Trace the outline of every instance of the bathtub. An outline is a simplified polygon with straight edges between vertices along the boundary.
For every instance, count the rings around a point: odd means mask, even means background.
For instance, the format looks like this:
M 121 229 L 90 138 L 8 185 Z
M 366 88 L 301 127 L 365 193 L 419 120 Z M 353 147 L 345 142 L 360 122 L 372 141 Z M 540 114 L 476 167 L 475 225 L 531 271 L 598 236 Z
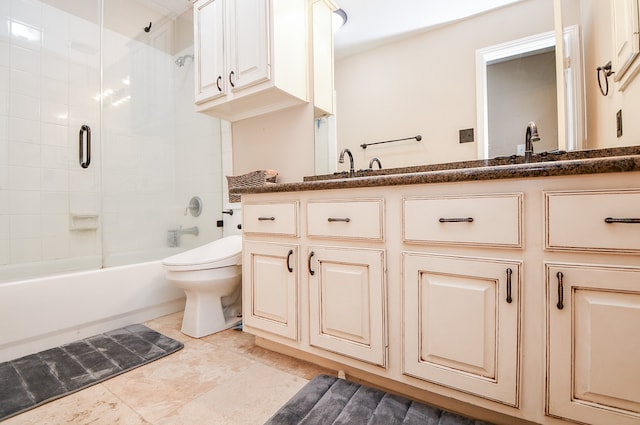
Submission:
M 184 293 L 167 282 L 160 260 L 136 264 L 82 272 L 62 274 L 49 277 L 0 283 L 0 362 L 9 360 L 124 326 L 145 321 L 182 310 L 185 302 Z

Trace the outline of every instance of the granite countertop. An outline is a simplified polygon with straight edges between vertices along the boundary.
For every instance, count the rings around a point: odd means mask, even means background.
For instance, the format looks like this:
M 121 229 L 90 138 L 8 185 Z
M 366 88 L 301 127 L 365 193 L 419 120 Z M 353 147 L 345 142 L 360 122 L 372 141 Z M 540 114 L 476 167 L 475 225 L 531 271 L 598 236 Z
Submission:
M 490 159 L 377 170 L 358 170 L 355 177 L 349 179 L 347 171 L 331 174 L 305 177 L 303 182 L 279 183 L 256 187 L 230 188 L 230 193 L 246 194 L 251 193 L 265 193 L 354 188 L 403 185 L 522 178 L 536 178 L 558 176 L 640 171 L 640 146 L 627 147 L 569 152 L 555 151 L 534 155 L 533 160 L 525 164 L 522 156 L 501 157 Z

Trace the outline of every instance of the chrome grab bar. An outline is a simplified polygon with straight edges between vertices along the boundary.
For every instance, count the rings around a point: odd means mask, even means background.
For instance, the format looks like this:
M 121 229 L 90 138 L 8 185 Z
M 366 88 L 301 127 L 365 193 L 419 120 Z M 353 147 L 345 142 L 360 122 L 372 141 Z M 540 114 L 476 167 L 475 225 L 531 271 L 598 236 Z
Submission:
M 79 132 L 79 165 L 83 168 L 88 168 L 91 162 L 91 128 L 87 125 L 82 125 Z

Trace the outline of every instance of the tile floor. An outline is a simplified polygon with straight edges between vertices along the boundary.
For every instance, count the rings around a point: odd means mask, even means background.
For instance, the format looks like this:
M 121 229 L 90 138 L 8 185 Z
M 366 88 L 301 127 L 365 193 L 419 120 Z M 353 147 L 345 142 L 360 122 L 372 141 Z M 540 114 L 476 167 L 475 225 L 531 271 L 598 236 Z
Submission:
M 123 425 L 199 425 L 261 425 L 284 403 L 317 374 L 330 372 L 317 366 L 255 346 L 252 336 L 235 330 L 228 330 L 200 339 L 191 338 L 179 332 L 183 313 L 176 313 L 144 323 L 149 327 L 184 343 L 184 349 L 154 362 L 6 420 L 2 425 L 58 425 L 62 424 Z

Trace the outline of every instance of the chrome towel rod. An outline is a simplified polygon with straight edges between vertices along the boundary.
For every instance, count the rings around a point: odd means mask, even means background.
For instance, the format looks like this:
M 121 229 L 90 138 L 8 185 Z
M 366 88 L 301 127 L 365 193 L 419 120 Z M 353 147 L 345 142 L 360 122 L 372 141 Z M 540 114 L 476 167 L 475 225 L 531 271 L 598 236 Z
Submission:
M 360 147 L 364 148 L 365 150 L 368 146 L 387 143 L 402 141 L 414 139 L 418 142 L 422 140 L 422 135 L 419 135 L 415 136 L 406 138 L 391 140 L 378 142 L 361 144 Z

